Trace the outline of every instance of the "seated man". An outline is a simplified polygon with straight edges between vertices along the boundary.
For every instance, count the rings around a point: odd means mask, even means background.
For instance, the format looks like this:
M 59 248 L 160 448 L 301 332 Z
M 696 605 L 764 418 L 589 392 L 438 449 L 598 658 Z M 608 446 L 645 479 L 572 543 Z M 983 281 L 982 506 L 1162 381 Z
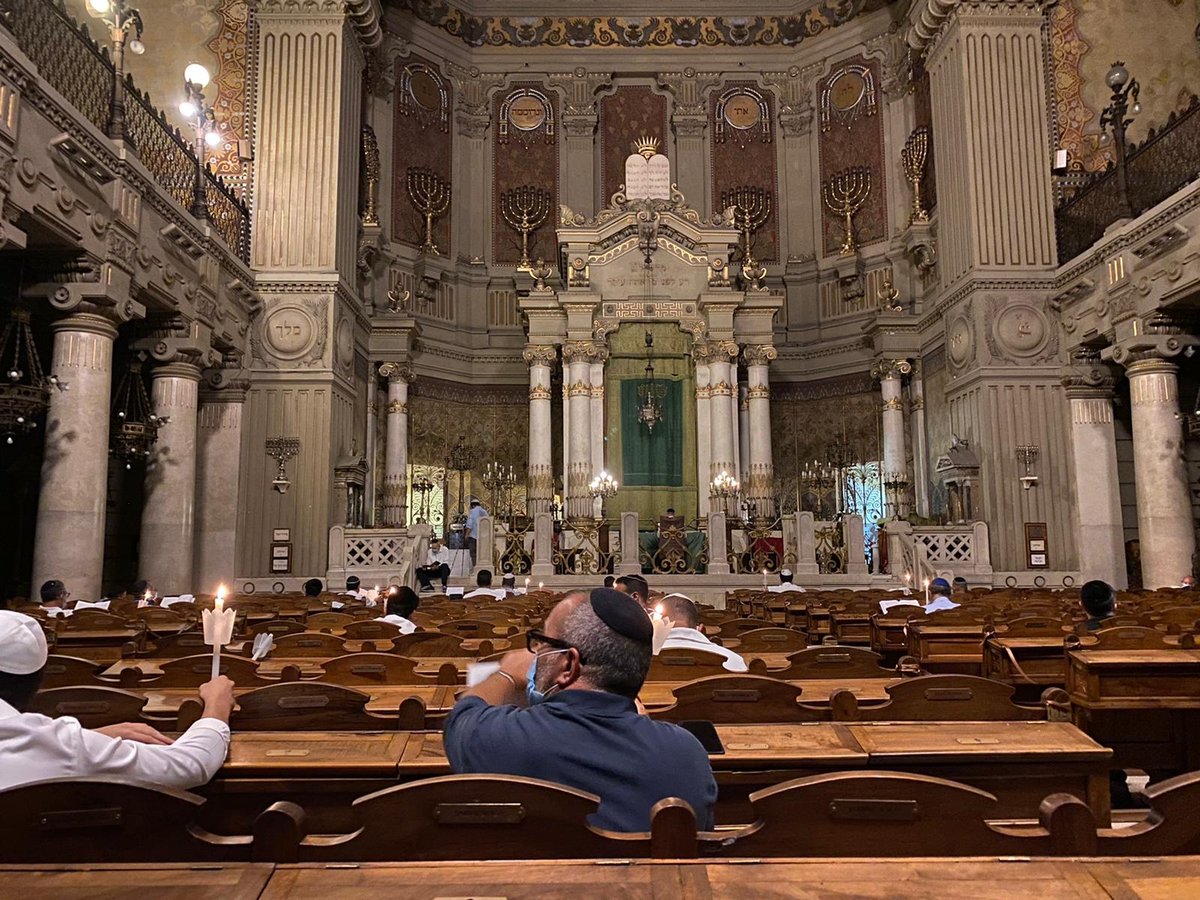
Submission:
M 65 608 L 66 602 L 70 596 L 69 592 L 61 580 L 51 579 L 42 584 L 40 590 L 40 604 L 50 616 L 69 616 L 71 611 Z
M 599 795 L 602 803 L 590 823 L 596 827 L 626 832 L 648 831 L 652 805 L 667 797 L 681 797 L 693 807 L 700 829 L 712 828 L 716 786 L 705 750 L 693 736 L 677 726 L 638 715 L 635 701 L 649 669 L 652 651 L 652 625 L 644 611 L 626 595 L 600 587 L 588 593 L 574 592 L 552 608 L 542 631 L 529 631 L 526 649 L 505 654 L 498 670 L 462 696 L 446 720 L 444 741 L 447 756 L 455 773 L 498 773 L 546 779 Z
M 1085 623 L 1085 631 L 1097 631 L 1105 626 L 1104 620 L 1115 616 L 1115 594 L 1112 587 L 1107 583 L 1101 580 L 1092 580 L 1084 584 L 1081 589 L 1080 598 L 1081 605 L 1089 617 Z
M 375 620 L 395 625 L 400 629 L 402 634 L 409 634 L 415 631 L 417 626 L 408 618 L 417 608 L 419 604 L 419 598 L 415 591 L 407 586 L 393 586 L 387 591 L 386 614 Z
M 489 597 L 498 599 L 502 598 L 506 595 L 502 589 L 494 589 L 491 587 L 493 578 L 493 573 L 487 569 L 482 569 L 477 573 L 476 580 L 476 588 L 464 595 L 464 599 L 469 599 L 475 597 Z
M 621 575 L 616 579 L 615 586 L 616 590 L 632 597 L 638 604 L 647 609 L 652 608 L 649 586 L 647 580 L 641 575 L 637 574 Z
M 663 619 L 670 621 L 673 626 L 660 649 L 688 649 L 717 654 L 726 658 L 722 668 L 732 672 L 748 672 L 748 667 L 743 657 L 729 649 L 713 643 L 699 630 L 700 622 L 699 610 L 694 601 L 682 594 L 672 593 L 662 598 L 661 603 Z
M 324 589 L 324 586 L 321 580 L 317 578 L 313 578 L 306 581 L 303 585 L 303 591 L 305 596 L 309 598 L 315 598 L 320 596 Z
M 938 577 L 931 581 L 929 587 L 933 597 L 924 607 L 924 612 L 927 614 L 959 608 L 961 604 L 955 602 L 950 599 L 951 585 L 946 579 Z
M 448 579 L 451 571 L 450 558 L 450 551 L 445 547 L 437 536 L 431 537 L 424 566 L 417 567 L 416 573 L 422 593 L 432 591 L 432 582 L 435 578 L 440 580 L 443 592 L 447 590 Z
M 790 569 L 785 568 L 779 572 L 780 584 L 767 587 L 768 592 L 776 593 L 793 592 L 805 592 L 805 589 L 792 583 L 793 574 Z
M 234 704 L 233 683 L 223 675 L 198 688 L 205 705 L 203 717 L 173 741 L 149 726 L 139 723 L 120 724 L 94 730 L 85 729 L 72 717 L 51 718 L 23 711 L 39 689 L 48 657 L 45 635 L 38 621 L 14 611 L 0 611 L 0 760 L 0 790 L 52 778 L 112 777 L 130 783 L 159 788 L 186 789 L 207 783 L 224 763 L 230 739 L 228 720 Z

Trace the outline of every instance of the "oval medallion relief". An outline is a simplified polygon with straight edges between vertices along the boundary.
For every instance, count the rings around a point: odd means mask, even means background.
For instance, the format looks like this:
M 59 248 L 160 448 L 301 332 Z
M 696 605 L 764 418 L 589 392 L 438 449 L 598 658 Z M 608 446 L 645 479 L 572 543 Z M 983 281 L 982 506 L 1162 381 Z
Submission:
M 287 305 L 276 308 L 267 315 L 263 324 L 264 340 L 275 356 L 285 360 L 297 359 L 306 354 L 311 348 L 315 339 L 316 330 L 314 321 L 308 312 L 300 307 Z
M 338 364 L 345 370 L 349 370 L 353 361 L 353 339 L 352 330 L 348 319 L 342 318 L 339 322 L 336 329 L 335 342 Z
M 970 360 L 972 353 L 972 337 L 970 325 L 965 317 L 960 316 L 954 319 L 947 328 L 947 354 L 952 365 L 956 368 L 961 368 Z
M 1007 306 L 997 315 L 993 325 L 993 333 L 997 342 L 1005 352 L 1015 357 L 1023 358 L 1034 357 L 1044 349 L 1049 337 L 1049 328 L 1043 313 L 1034 306 L 1026 303 L 1018 303 Z

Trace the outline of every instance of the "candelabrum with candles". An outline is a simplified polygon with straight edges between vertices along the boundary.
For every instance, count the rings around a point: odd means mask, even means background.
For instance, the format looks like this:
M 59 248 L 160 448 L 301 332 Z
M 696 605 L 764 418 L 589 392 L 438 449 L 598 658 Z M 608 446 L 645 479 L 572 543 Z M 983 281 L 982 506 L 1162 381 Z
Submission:
M 840 252 L 840 256 L 850 256 L 856 254 L 858 247 L 853 226 L 853 216 L 867 200 L 871 189 L 871 169 L 864 167 L 851 167 L 833 175 L 824 183 L 822 194 L 824 203 L 831 212 L 843 219 L 844 225 L 844 237 Z
M 925 174 L 930 130 L 926 127 L 919 127 L 912 132 L 901 150 L 901 161 L 906 176 L 912 187 L 912 210 L 909 225 L 929 222 L 929 215 L 922 203 L 920 184 Z
M 741 490 L 741 486 L 737 479 L 726 471 L 722 470 L 713 479 L 710 483 L 710 504 L 714 510 L 720 511 L 736 516 L 738 507 L 737 500 Z
M 515 468 L 511 464 L 506 468 L 498 462 L 489 462 L 481 482 L 491 495 L 491 509 L 498 514 L 502 509 L 506 519 L 511 519 L 513 506 L 512 495 L 516 482 Z
M 907 493 L 910 483 L 907 473 L 903 471 L 882 472 L 882 481 L 892 508 L 894 518 L 903 518 L 907 512 Z
M 615 495 L 618 489 L 618 483 L 606 470 L 602 470 L 598 475 L 593 478 L 589 484 L 589 491 L 594 499 L 600 499 L 600 517 L 603 518 L 605 514 L 605 501 L 610 497 Z
M 422 473 L 415 478 L 411 485 L 411 489 L 418 497 L 418 522 L 428 522 L 429 514 L 430 496 L 435 487 L 434 483 L 426 474 Z
M 762 282 L 766 275 L 765 267 L 761 266 L 753 254 L 753 236 L 769 219 L 771 211 L 771 197 L 769 192 L 759 187 L 743 185 L 723 192 L 721 196 L 721 209 L 732 210 L 734 224 L 742 234 L 741 261 L 742 277 L 749 289 L 762 290 Z
M 447 181 L 430 169 L 419 167 L 409 167 L 406 173 L 406 184 L 408 195 L 414 207 L 424 218 L 424 241 L 421 247 L 421 252 L 430 255 L 441 255 L 433 236 L 433 222 L 448 210 L 451 197 L 451 186 Z
M 213 647 L 211 678 L 216 678 L 220 672 L 220 657 L 221 647 L 231 642 L 236 612 L 233 608 L 225 608 L 225 589 L 223 585 L 218 587 L 213 610 L 202 610 L 203 639 L 205 644 Z
M 521 234 L 521 255 L 518 270 L 532 271 L 532 262 L 529 256 L 529 238 L 545 221 L 553 207 L 553 198 L 549 191 L 530 185 L 521 185 L 502 193 L 499 198 L 499 206 L 501 215 L 507 225 Z

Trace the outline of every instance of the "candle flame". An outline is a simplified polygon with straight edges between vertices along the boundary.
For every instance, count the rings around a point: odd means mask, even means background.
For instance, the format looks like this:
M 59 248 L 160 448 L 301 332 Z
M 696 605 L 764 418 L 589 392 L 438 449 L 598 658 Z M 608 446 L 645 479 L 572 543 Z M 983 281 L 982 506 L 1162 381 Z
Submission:
M 215 602 L 215 609 L 219 612 L 223 610 L 225 600 L 226 592 L 224 585 L 219 585 L 217 590 Z

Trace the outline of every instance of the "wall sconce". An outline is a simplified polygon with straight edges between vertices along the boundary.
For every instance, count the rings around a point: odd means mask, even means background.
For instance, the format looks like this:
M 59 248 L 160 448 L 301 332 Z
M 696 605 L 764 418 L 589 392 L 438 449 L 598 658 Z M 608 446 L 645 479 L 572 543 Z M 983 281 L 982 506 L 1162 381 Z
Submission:
M 1031 474 L 1031 466 L 1037 461 L 1040 451 L 1039 447 L 1035 445 L 1020 445 L 1015 448 L 1017 462 L 1024 465 L 1024 474 L 1018 478 L 1026 492 L 1038 483 L 1038 476 Z
M 275 490 L 282 494 L 286 493 L 291 484 L 287 476 L 285 465 L 288 460 L 297 455 L 300 447 L 300 442 L 298 438 L 275 438 L 266 440 L 265 444 L 267 454 L 278 462 L 278 471 L 272 483 Z

